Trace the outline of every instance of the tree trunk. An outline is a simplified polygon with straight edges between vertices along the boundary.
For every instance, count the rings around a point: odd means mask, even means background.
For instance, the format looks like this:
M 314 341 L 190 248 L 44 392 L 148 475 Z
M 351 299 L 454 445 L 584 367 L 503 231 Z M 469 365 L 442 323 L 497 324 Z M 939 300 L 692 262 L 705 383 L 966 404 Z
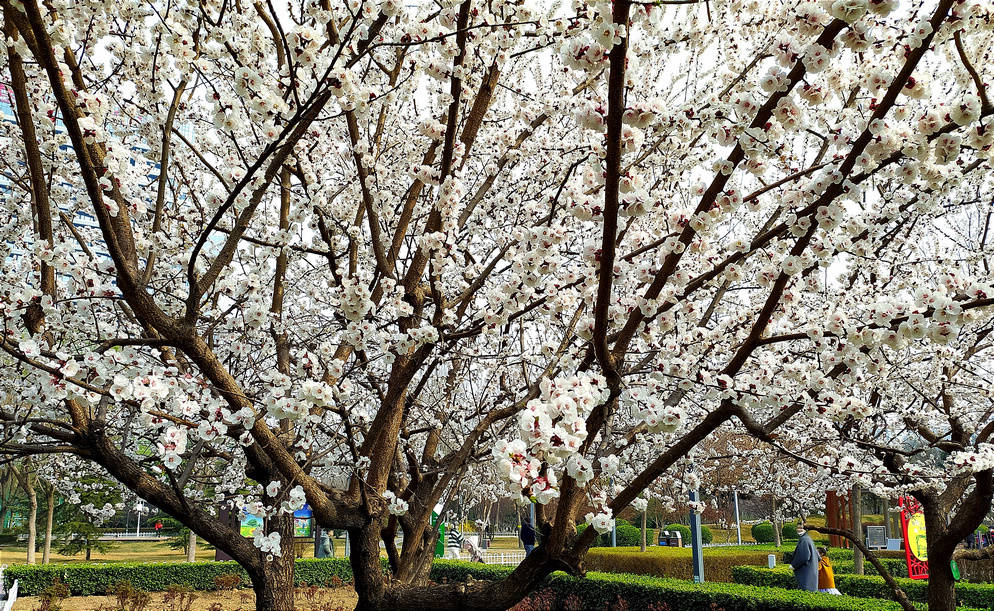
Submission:
M 955 582 L 952 575 L 949 558 L 944 561 L 933 562 L 930 554 L 928 586 L 928 611 L 955 611 L 956 605 Z
M 272 556 L 272 560 L 263 559 L 258 569 L 247 570 L 252 581 L 255 594 L 257 611 L 294 611 L 294 589 L 295 547 L 293 533 L 293 516 L 282 514 L 268 519 L 269 532 L 279 532 L 281 537 L 281 556 Z
M 782 544 L 781 537 L 781 529 L 776 513 L 776 501 L 774 497 L 772 501 L 772 509 L 771 522 L 773 526 L 775 547 L 780 548 Z
M 194 562 L 196 559 L 196 555 L 197 537 L 196 532 L 190 531 L 188 535 L 187 550 L 187 562 Z
M 923 510 L 925 518 L 929 576 L 928 581 L 928 611 L 954 611 L 956 607 L 955 583 L 950 566 L 955 548 L 960 539 L 950 540 L 949 526 L 947 522 L 950 513 L 943 506 L 924 501 Z M 955 517 L 963 519 L 963 514 L 967 508 L 962 508 Z M 986 500 L 986 507 L 990 507 L 990 501 Z M 963 521 L 973 522 L 967 518 Z M 978 513 L 982 516 L 986 511 Z
M 90 544 L 88 540 L 86 545 L 85 552 L 85 560 L 90 562 L 91 558 L 91 549 L 92 549 Z
M 45 538 L 43 553 L 42 564 L 48 564 L 50 560 L 51 543 L 53 527 L 53 519 L 55 500 L 55 491 L 54 487 L 46 486 L 46 515 Z
M 255 593 L 257 611 L 294 611 L 294 587 L 293 578 L 294 564 L 293 547 L 291 543 L 290 549 L 280 557 L 274 557 L 273 561 L 264 562 L 261 573 L 252 576 L 253 589 Z
M 27 489 L 29 504 L 27 549 L 26 560 L 27 564 L 36 564 L 36 543 L 37 533 L 36 524 L 38 504 L 37 493 L 34 485 L 29 478 Z
M 355 611 L 376 610 L 382 608 L 382 602 L 385 592 L 385 587 L 379 555 L 379 524 L 374 524 L 361 529 L 349 529 L 348 534 L 351 545 L 349 558 L 358 599 Z
M 645 553 L 646 549 L 646 532 L 647 512 L 643 510 L 641 520 L 641 542 L 640 551 Z
M 861 490 L 858 485 L 854 485 L 851 494 L 851 502 L 852 530 L 856 536 L 863 540 L 862 513 L 862 503 Z M 864 555 L 858 546 L 854 546 L 854 573 L 858 575 L 864 575 Z

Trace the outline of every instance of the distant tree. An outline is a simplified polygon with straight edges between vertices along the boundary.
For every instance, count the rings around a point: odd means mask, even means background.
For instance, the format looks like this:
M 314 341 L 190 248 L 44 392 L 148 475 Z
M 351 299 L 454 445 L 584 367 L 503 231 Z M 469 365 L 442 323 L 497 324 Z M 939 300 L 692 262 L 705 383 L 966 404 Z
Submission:
M 58 519 L 54 534 L 60 545 L 57 552 L 64 555 L 74 556 L 85 550 L 85 560 L 90 561 L 93 549 L 105 554 L 116 546 L 112 542 L 100 539 L 104 532 L 94 525 L 85 514 L 65 505 L 60 507 L 74 514 L 74 519 L 66 520 Z

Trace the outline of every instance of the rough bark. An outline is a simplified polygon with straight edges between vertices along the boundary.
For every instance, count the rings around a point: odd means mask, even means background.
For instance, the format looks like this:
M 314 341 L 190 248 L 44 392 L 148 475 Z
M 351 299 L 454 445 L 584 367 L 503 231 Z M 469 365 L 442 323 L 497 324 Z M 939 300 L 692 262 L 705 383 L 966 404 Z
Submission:
M 403 609 L 410 611 L 504 611 L 512 607 L 538 586 L 542 579 L 555 570 L 565 570 L 569 567 L 551 560 L 546 546 L 539 545 L 508 577 L 496 582 L 472 581 L 461 583 L 434 584 L 426 586 L 392 585 L 384 590 L 383 595 L 376 606 L 363 606 L 362 599 L 357 609 L 373 609 L 380 611 Z
M 294 611 L 294 572 L 295 560 L 292 516 L 282 515 L 268 519 L 268 532 L 279 532 L 281 536 L 281 554 L 258 564 L 247 570 L 251 580 L 255 594 L 257 611 Z
M 862 523 L 862 500 L 861 489 L 858 485 L 852 487 L 851 498 L 851 506 L 852 524 L 853 532 L 862 539 L 863 528 Z M 854 546 L 854 573 L 858 575 L 864 575 L 864 555 L 860 546 Z
M 382 608 L 385 591 L 385 586 L 379 558 L 379 525 L 372 524 L 364 528 L 348 530 L 351 553 L 349 557 L 358 596 L 357 611 L 378 609 Z
M 37 493 L 32 481 L 30 482 L 27 490 L 29 505 L 29 510 L 27 523 L 28 529 L 26 564 L 36 564 L 36 545 L 37 533 L 36 524 L 38 504 Z
M 953 578 L 950 564 L 955 546 L 948 543 L 948 536 L 945 512 L 934 511 L 931 502 L 923 505 L 925 520 L 929 566 L 928 607 L 929 611 L 954 611 L 956 607 L 955 582 Z
M 928 611 L 954 611 L 956 607 L 955 580 L 953 578 L 949 560 L 938 559 L 933 562 L 930 554 L 928 586 Z

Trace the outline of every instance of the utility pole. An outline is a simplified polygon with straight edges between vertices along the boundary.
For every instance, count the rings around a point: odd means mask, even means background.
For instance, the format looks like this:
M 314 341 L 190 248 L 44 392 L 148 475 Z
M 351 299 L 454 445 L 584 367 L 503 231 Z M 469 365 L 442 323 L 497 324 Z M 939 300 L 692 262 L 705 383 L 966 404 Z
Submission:
M 742 540 L 740 518 L 738 498 L 737 493 L 737 488 L 733 492 L 734 504 L 735 516 L 737 535 L 737 544 L 741 546 L 742 544 Z
M 701 517 L 699 513 L 692 509 L 690 515 L 690 524 L 692 548 L 693 576 L 695 584 L 704 582 L 703 552 L 702 548 L 701 527 Z M 693 504 L 699 502 L 699 490 L 694 490 L 690 492 L 690 499 Z

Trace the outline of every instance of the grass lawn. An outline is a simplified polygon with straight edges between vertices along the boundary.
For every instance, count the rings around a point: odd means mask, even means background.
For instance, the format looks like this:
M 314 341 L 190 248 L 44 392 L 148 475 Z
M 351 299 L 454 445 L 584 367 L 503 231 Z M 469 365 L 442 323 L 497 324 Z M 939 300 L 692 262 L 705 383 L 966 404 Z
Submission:
M 183 549 L 171 550 L 165 541 L 127 541 L 114 544 L 105 554 L 93 549 L 90 562 L 179 562 L 187 560 Z M 0 564 L 24 564 L 26 560 L 26 544 L 0 546 Z M 496 551 L 513 551 L 522 549 L 515 537 L 496 537 L 491 543 L 490 549 Z M 61 555 L 52 550 L 51 563 L 85 563 L 85 553 L 74 556 Z M 202 543 L 198 542 L 197 560 L 214 560 L 215 550 Z M 313 557 L 313 546 L 309 540 L 298 544 L 302 553 L 300 557 L 309 558 Z M 335 557 L 344 557 L 345 538 L 334 539 Z M 41 549 L 36 554 L 37 563 L 41 562 Z
M 102 553 L 94 549 L 91 555 L 91 562 L 180 562 L 186 560 L 186 553 L 181 549 L 170 549 L 166 541 L 127 541 L 115 543 L 109 551 Z M 26 544 L 0 546 L 0 564 L 24 564 L 26 560 Z M 52 563 L 85 563 L 85 552 L 74 556 L 59 555 L 53 548 L 51 559 Z M 198 542 L 196 560 L 214 560 L 215 550 Z M 299 544 L 305 558 L 313 557 L 313 545 L 309 541 Z M 344 557 L 344 539 L 335 539 L 336 557 Z M 37 563 L 41 562 L 41 549 L 36 554 Z

